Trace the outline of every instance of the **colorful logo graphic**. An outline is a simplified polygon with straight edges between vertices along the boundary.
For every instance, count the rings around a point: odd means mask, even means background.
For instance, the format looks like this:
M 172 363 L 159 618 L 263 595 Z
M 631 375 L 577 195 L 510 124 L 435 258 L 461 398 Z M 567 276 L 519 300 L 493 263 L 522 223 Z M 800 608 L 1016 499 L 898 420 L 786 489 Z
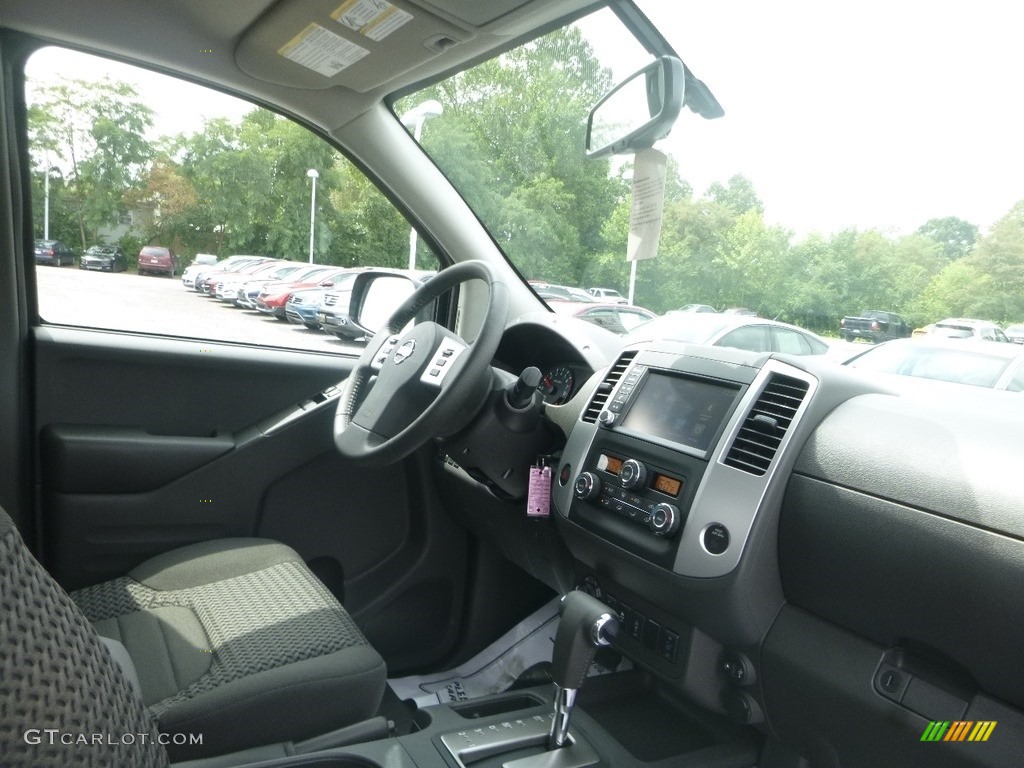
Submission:
M 969 741 L 974 742 L 983 742 L 988 740 L 998 721 L 931 721 L 921 736 L 921 742 L 936 742 L 940 741 L 953 742 Z

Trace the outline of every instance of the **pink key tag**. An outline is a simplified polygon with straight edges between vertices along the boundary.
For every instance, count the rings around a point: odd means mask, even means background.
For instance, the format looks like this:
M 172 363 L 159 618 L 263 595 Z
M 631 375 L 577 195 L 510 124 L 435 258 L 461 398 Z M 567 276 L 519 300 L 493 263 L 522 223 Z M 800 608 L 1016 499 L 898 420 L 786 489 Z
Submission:
M 547 466 L 531 466 L 529 472 L 529 485 L 527 505 L 527 517 L 546 518 L 550 516 L 550 499 L 552 470 Z

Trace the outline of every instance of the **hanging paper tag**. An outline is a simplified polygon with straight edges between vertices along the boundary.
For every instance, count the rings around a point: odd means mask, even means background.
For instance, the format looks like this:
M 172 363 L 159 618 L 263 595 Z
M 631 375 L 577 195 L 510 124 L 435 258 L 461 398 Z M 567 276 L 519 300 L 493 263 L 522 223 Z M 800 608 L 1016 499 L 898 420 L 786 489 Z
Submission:
M 552 470 L 547 466 L 531 466 L 529 473 L 529 485 L 527 505 L 527 513 L 529 517 L 547 518 L 550 514 L 550 499 Z

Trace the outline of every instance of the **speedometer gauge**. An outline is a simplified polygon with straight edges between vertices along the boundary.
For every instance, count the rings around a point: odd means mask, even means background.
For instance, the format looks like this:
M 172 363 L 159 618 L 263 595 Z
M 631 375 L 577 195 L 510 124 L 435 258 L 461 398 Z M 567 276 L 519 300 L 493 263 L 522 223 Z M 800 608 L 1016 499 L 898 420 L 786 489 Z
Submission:
M 538 388 L 547 403 L 559 405 L 568 401 L 573 393 L 574 381 L 574 375 L 571 369 L 565 366 L 558 366 L 545 372 Z

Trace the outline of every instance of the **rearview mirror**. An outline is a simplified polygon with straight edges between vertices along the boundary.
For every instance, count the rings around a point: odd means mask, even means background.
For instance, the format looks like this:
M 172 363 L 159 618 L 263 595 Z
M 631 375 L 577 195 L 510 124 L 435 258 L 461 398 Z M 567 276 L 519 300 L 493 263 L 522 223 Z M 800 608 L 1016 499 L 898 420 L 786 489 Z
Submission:
M 676 121 L 683 103 L 685 76 L 683 65 L 678 58 L 666 56 L 654 61 L 621 83 L 603 97 L 591 111 L 588 119 L 586 155 L 591 158 L 617 154 L 630 154 L 642 149 L 650 148 L 659 139 L 667 135 Z

